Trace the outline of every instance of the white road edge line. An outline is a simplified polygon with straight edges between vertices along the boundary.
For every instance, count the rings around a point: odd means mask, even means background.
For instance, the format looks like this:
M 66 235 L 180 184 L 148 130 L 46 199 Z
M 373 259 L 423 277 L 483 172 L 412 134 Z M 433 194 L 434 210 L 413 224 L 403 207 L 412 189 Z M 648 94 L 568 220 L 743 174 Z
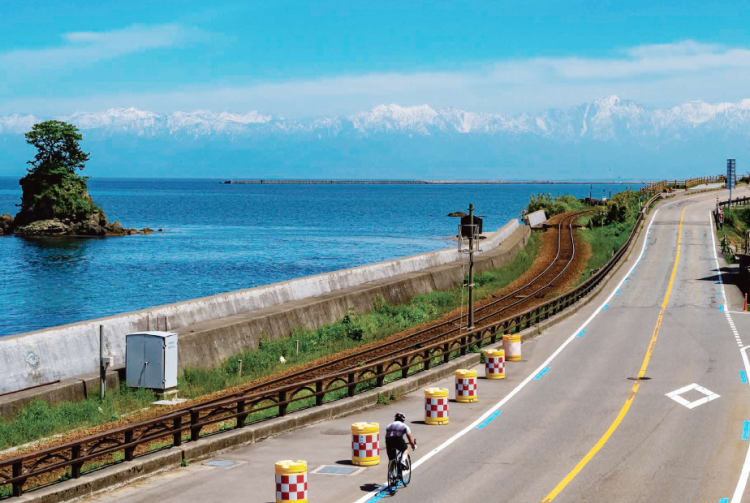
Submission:
M 731 329 L 735 325 L 728 310 L 727 298 L 721 273 L 716 250 L 716 243 L 711 212 L 709 209 L 709 224 L 712 241 L 712 248 L 717 275 L 721 286 L 722 296 L 724 300 L 723 309 L 726 318 Z M 750 446 L 748 449 L 741 472 L 730 503 L 741 503 L 742 498 L 750 475 Z M 746 354 L 746 349 L 750 346 L 740 347 L 740 352 L 746 372 L 750 376 L 750 363 Z M 738 344 L 742 346 L 741 338 L 736 337 Z
M 625 275 L 612 290 L 610 294 L 590 316 L 543 362 L 534 370 L 507 395 L 480 416 L 473 422 L 452 436 L 420 458 L 412 464 L 412 470 L 417 468 L 460 438 L 474 429 L 479 424 L 500 408 L 519 392 L 575 339 L 579 332 L 585 328 L 603 309 L 614 296 L 616 292 L 630 275 L 639 263 L 644 254 L 648 240 L 647 235 L 651 229 L 658 213 L 661 208 L 657 208 L 650 220 L 640 253 L 634 263 Z M 358 498 L 354 503 L 366 503 L 388 486 L 382 485 L 377 489 Z M 662 207 L 671 206 L 679 201 L 675 201 Z

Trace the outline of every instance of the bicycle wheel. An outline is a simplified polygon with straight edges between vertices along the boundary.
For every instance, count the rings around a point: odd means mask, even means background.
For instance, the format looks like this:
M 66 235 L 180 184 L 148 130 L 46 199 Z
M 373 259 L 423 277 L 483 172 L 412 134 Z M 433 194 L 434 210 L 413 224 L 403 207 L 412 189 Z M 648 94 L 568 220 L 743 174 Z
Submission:
M 403 461 L 404 466 L 400 471 L 400 479 L 404 486 L 405 487 L 410 483 L 412 475 L 411 464 L 411 460 L 408 454 Z
M 388 484 L 389 488 L 395 489 L 397 487 L 399 478 L 398 465 L 395 458 L 390 460 L 388 464 L 388 474 L 387 472 L 388 480 Z

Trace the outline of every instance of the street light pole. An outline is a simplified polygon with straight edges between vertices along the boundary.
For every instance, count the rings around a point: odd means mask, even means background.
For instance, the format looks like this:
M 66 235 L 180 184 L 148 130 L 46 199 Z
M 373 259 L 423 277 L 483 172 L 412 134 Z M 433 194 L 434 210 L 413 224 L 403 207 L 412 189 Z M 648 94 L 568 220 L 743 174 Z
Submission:
M 475 232 L 474 221 L 474 208 L 473 203 L 469 203 L 469 222 L 470 226 L 469 237 L 469 261 L 468 284 L 468 330 L 474 329 L 473 291 L 474 284 L 473 281 L 473 268 L 474 262 L 473 258 L 474 252 L 474 236 Z

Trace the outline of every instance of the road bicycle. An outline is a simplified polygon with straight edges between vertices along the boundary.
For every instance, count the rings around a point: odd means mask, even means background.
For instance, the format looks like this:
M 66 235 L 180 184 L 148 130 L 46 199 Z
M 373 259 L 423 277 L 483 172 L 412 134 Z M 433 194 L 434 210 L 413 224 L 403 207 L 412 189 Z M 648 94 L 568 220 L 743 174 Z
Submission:
M 388 468 L 388 488 L 393 494 L 401 484 L 404 488 L 410 483 L 412 476 L 412 472 L 411 459 L 409 454 L 404 454 L 404 451 L 398 451 L 395 457 L 389 461 Z M 416 439 L 414 448 L 416 450 Z

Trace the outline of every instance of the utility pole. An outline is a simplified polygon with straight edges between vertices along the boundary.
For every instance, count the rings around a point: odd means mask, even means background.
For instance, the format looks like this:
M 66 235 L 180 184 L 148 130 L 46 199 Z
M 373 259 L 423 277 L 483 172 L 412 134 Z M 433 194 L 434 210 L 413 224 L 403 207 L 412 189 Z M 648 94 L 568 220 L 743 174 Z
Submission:
M 469 222 L 470 226 L 469 237 L 469 261 L 468 284 L 468 330 L 474 329 L 473 291 L 474 284 L 473 281 L 473 268 L 474 262 L 473 258 L 474 252 L 474 237 L 475 233 L 474 218 L 474 208 L 473 203 L 469 203 Z
M 461 220 L 458 226 L 458 232 L 457 237 L 459 253 L 468 253 L 469 257 L 469 261 L 468 278 L 465 284 L 468 288 L 468 311 L 467 328 L 470 330 L 474 328 L 474 316 L 473 301 L 474 275 L 473 271 L 474 265 L 474 255 L 475 251 L 479 251 L 478 246 L 475 249 L 475 240 L 482 239 L 481 233 L 482 223 L 482 216 L 476 216 L 474 213 L 474 205 L 470 202 L 468 215 L 462 211 L 455 211 L 446 216 L 453 217 L 460 217 Z M 468 238 L 468 250 L 462 249 L 463 238 Z
M 104 330 L 103 325 L 99 325 L 99 338 L 100 360 L 99 371 L 100 369 L 100 400 L 104 400 L 106 391 L 106 368 L 104 352 Z

